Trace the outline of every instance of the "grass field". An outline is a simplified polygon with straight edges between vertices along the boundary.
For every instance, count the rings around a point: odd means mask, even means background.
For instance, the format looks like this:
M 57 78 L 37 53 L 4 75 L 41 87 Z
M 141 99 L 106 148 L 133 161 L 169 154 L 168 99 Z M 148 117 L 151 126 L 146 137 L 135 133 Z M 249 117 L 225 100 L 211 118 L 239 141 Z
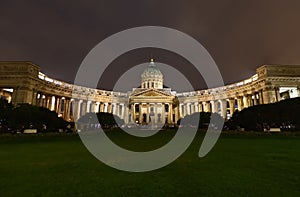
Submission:
M 198 134 L 192 144 L 184 154 L 171 164 L 161 169 L 144 173 L 132 173 L 119 171 L 106 166 L 95 158 L 87 151 L 77 135 L 68 135 L 48 134 L 46 135 L 5 135 L 0 136 L 0 196 L 175 196 L 300 196 L 300 136 L 285 136 L 276 134 L 268 135 L 251 134 L 247 135 L 222 135 L 214 148 L 206 157 L 200 159 L 197 155 L 204 134 Z M 148 150 L 162 145 L 173 137 L 174 132 L 165 132 L 140 141 L 120 132 L 112 132 L 108 135 L 117 143 L 130 149 L 139 150 Z

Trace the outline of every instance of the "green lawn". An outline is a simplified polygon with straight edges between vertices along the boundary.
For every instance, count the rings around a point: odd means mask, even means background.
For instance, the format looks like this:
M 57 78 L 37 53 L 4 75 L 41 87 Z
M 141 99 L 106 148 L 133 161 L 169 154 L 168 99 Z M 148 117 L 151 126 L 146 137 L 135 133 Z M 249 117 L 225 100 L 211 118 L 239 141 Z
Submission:
M 175 196 L 288 196 L 300 196 L 300 136 L 285 136 L 276 134 L 268 135 L 259 135 L 255 134 L 245 135 L 223 135 L 212 150 L 206 157 L 201 159 L 197 157 L 203 135 L 197 135 L 189 149 L 173 163 L 161 169 L 144 173 L 132 173 L 119 171 L 106 166 L 95 158 L 87 151 L 77 135 L 68 135 L 48 134 L 44 136 L 38 135 L 10 135 L 0 136 L 0 196 Z M 130 149 L 141 150 L 148 150 L 162 145 L 173 136 L 173 132 L 160 133 L 148 139 L 139 140 L 119 132 L 111 132 L 110 137 L 119 144 Z

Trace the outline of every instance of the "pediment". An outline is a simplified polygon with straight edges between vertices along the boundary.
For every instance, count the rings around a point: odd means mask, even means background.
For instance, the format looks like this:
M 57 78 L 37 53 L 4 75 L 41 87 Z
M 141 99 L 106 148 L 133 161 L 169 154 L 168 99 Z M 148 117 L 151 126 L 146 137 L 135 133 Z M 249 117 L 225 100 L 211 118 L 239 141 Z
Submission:
M 134 94 L 132 94 L 132 96 L 139 97 L 168 97 L 173 96 L 169 94 L 159 90 L 153 89 L 151 89 L 149 90 L 142 91 Z

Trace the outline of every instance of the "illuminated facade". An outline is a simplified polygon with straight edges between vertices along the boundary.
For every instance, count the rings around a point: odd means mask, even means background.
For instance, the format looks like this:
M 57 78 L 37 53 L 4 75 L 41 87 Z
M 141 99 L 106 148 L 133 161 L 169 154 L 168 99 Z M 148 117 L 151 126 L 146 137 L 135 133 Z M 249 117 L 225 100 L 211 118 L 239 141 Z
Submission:
M 201 111 L 218 113 L 226 119 L 230 118 L 235 110 L 240 110 L 253 105 L 273 103 L 281 100 L 300 96 L 300 66 L 268 65 L 264 65 L 256 69 L 256 74 L 247 79 L 237 83 L 210 89 L 188 92 L 178 93 L 168 88 L 163 88 L 163 75 L 155 64 L 152 59 L 148 66 L 141 76 L 141 87 L 126 93 L 109 91 L 79 86 L 63 82 L 49 77 L 40 72 L 40 67 L 30 62 L 0 62 L 0 97 L 6 99 L 14 104 L 23 103 L 27 103 L 48 108 L 56 112 L 66 120 L 71 121 L 77 120 L 82 116 L 89 112 L 105 112 L 112 113 L 124 119 L 125 123 L 156 124 L 165 124 L 163 123 L 175 124 L 178 119 L 190 114 Z

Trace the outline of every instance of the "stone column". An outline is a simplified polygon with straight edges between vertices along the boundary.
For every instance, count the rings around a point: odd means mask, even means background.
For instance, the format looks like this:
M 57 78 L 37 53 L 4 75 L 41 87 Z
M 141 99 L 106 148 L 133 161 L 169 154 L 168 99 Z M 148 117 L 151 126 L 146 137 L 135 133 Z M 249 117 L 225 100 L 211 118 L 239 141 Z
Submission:
M 243 104 L 244 108 L 245 108 L 249 107 L 248 100 L 248 98 L 246 94 L 244 97 L 243 95 Z
M 86 113 L 89 113 L 91 108 L 91 101 L 88 101 L 87 99 L 86 103 L 87 107 L 86 108 Z
M 150 112 L 150 108 L 149 104 L 146 105 L 147 109 L 146 120 L 147 125 L 148 124 L 150 120 L 149 121 Z M 151 121 L 153 121 L 152 119 Z
M 238 109 L 240 112 L 243 108 L 243 102 L 242 97 L 238 97 L 237 99 L 238 103 Z
M 90 108 L 90 112 L 95 113 L 95 109 L 96 103 L 95 101 L 91 101 Z
M 135 123 L 135 104 L 131 104 L 131 118 L 133 123 Z
M 182 104 L 183 103 L 179 103 L 178 108 L 179 106 L 179 116 L 182 117 L 183 117 Z
M 74 121 L 77 121 L 79 119 L 80 115 L 80 101 L 76 99 L 74 99 L 73 108 L 73 117 Z
M 61 108 L 61 113 L 64 120 L 64 116 L 66 107 L 66 99 L 63 97 L 61 100 L 61 106 L 62 110 Z
M 107 113 L 108 113 L 108 103 L 106 101 L 104 104 L 104 112 Z
M 95 106 L 94 112 L 97 113 L 99 112 L 99 107 L 100 103 L 98 101 L 97 103 L 96 101 Z
M 139 103 L 139 123 L 141 124 L 143 122 L 142 109 L 142 105 L 143 104 Z
M 120 113 L 121 118 L 124 119 L 125 113 L 125 105 L 123 102 L 120 106 L 119 110 L 122 111 Z M 120 110 L 120 109 L 121 109 L 122 110 Z
M 57 113 L 60 114 L 61 112 L 62 99 L 61 98 L 57 98 Z
M 34 89 L 33 88 L 32 95 L 32 105 L 35 105 L 36 107 L 37 103 L 37 91 Z
M 274 89 L 270 88 L 272 87 L 268 87 L 264 89 L 263 92 L 264 104 L 267 104 L 272 103 L 276 101 L 276 98 Z
M 106 112 L 111 113 L 112 113 L 112 103 L 108 103 L 108 111 Z M 119 115 L 119 114 L 118 113 L 118 115 Z
M 198 102 L 195 102 L 194 104 L 195 108 L 195 112 L 199 112 L 199 106 Z
M 87 103 L 84 99 L 81 104 L 81 113 L 80 117 L 85 115 L 86 113 L 87 107 Z
M 178 105 L 174 108 L 175 118 L 175 122 L 174 122 L 176 125 L 179 118 L 179 114 Z
M 190 114 L 193 114 L 194 112 L 194 103 L 190 103 Z
M 165 105 L 166 104 L 162 103 L 162 115 L 161 116 L 163 125 L 165 122 Z
M 263 97 L 263 93 L 262 90 L 259 90 L 259 103 L 262 104 L 264 103 Z
M 171 124 L 173 122 L 172 117 L 173 116 L 172 109 L 172 104 L 170 103 L 167 105 L 169 106 L 168 109 L 169 109 L 168 114 L 168 123 Z
M 51 106 L 50 110 L 53 111 L 55 111 L 55 99 L 56 101 L 55 96 L 52 96 L 51 99 Z
M 253 102 L 252 95 L 249 95 L 247 96 L 248 100 L 248 104 L 249 108 L 251 105 L 252 107 L 254 103 Z
M 49 109 L 49 102 L 50 104 L 49 96 L 46 96 L 45 94 L 45 99 L 44 106 L 42 106 L 46 108 Z
M 252 95 L 253 99 L 253 104 L 254 106 L 258 104 L 257 103 L 256 94 L 255 93 Z
M 227 119 L 227 101 L 224 99 L 222 99 L 221 102 L 221 116 L 225 119 Z
M 214 113 L 218 113 L 218 102 L 214 100 L 212 102 L 211 100 L 211 105 L 212 107 L 211 112 Z
M 204 102 L 204 111 L 207 112 L 211 112 L 210 103 L 210 101 L 206 101 L 208 102 Z
M 154 124 L 157 124 L 158 123 L 158 119 L 157 121 L 158 118 L 157 111 L 157 103 L 154 103 Z
M 230 98 L 229 100 L 230 112 L 230 116 L 231 118 L 235 110 L 235 105 L 234 107 L 235 103 L 235 99 L 234 98 Z
M 123 118 L 124 119 L 124 123 L 127 124 L 128 124 L 129 120 L 128 119 L 129 114 L 128 109 L 128 105 L 126 102 L 124 105 L 124 111 L 123 109 L 124 113 Z
M 102 102 L 100 102 L 100 112 L 104 112 L 104 103 Z
M 39 93 L 38 92 L 37 99 L 37 105 L 38 107 L 42 107 L 42 95 Z
M 198 102 L 198 106 L 199 112 L 203 112 L 204 111 L 203 108 L 202 102 Z
M 65 99 L 64 114 L 64 118 L 67 122 L 69 120 L 70 116 L 70 99 Z
M 183 106 L 183 110 L 184 116 L 187 116 L 188 114 L 188 103 L 184 103 Z
M 117 102 L 115 106 L 116 107 L 115 111 L 116 109 L 116 114 L 118 117 L 120 113 L 119 110 L 119 104 Z

